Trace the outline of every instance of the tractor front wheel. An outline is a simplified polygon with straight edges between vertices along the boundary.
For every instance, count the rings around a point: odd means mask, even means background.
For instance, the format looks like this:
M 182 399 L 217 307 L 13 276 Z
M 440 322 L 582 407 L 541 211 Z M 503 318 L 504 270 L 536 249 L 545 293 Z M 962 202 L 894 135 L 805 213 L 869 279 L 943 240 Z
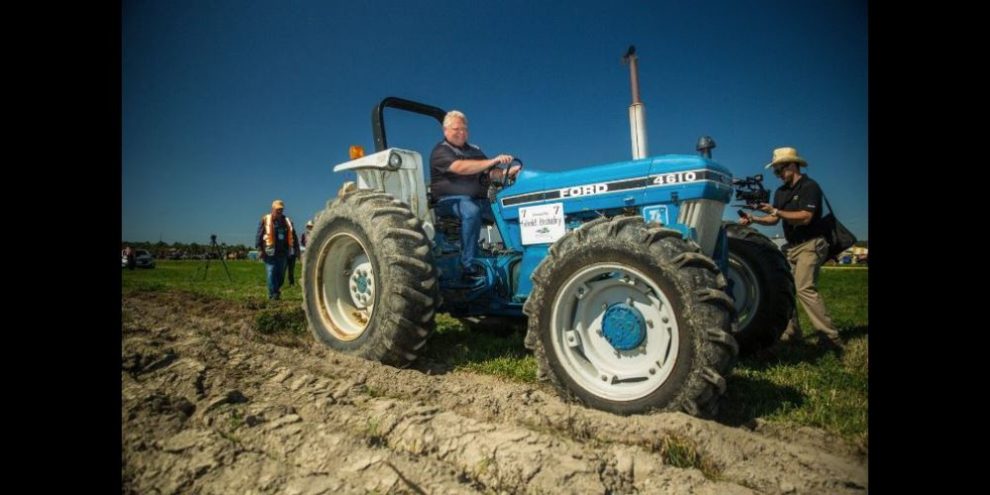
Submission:
M 733 314 L 731 301 L 723 290 L 725 282 L 711 259 L 700 253 L 697 245 L 682 239 L 679 232 L 647 224 L 637 215 L 592 221 L 558 239 L 533 275 L 534 288 L 523 310 L 530 316 L 526 345 L 535 351 L 540 374 L 546 376 L 565 394 L 593 407 L 620 414 L 638 413 L 654 410 L 678 410 L 700 416 L 713 416 L 726 385 L 724 378 L 735 362 L 736 344 L 729 332 Z

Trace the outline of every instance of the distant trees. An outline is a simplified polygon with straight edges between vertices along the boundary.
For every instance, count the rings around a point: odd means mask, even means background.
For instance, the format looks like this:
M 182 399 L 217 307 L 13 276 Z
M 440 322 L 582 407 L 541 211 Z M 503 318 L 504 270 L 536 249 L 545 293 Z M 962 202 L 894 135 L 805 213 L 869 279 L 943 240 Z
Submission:
M 151 253 L 156 259 L 205 259 L 208 254 L 212 255 L 212 247 L 207 244 L 174 242 L 170 244 L 164 242 L 124 241 L 121 246 L 128 245 L 136 249 L 144 249 Z M 218 246 L 222 256 L 228 259 L 245 259 L 250 248 L 241 244 L 229 245 L 221 242 Z

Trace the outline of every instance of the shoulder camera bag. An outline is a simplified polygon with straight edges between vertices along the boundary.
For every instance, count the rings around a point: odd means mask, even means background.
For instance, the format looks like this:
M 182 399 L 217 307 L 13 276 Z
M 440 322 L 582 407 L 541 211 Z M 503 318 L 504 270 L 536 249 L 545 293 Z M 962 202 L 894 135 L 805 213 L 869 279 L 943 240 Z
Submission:
M 828 214 L 822 217 L 825 232 L 824 236 L 829 245 L 826 259 L 832 259 L 837 260 L 838 255 L 850 247 L 854 245 L 857 240 L 855 236 L 843 225 L 838 221 L 830 204 L 824 194 L 822 195 L 829 210 Z

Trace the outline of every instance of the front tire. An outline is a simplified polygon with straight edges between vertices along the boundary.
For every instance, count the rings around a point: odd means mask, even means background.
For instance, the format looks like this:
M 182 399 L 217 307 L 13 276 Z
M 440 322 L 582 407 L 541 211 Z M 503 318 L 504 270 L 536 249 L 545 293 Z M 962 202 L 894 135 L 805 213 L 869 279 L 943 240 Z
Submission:
M 731 301 L 722 290 L 726 283 L 711 259 L 700 253 L 697 244 L 682 240 L 679 232 L 647 224 L 637 215 L 590 221 L 558 240 L 533 275 L 534 288 L 523 309 L 530 318 L 526 344 L 535 351 L 540 375 L 549 378 L 565 396 L 572 397 L 592 407 L 620 414 L 640 413 L 655 410 L 682 411 L 698 416 L 712 416 L 725 389 L 725 377 L 734 365 L 737 347 L 729 332 L 733 316 Z
M 414 360 L 435 328 L 434 318 L 438 295 L 437 279 L 430 247 L 420 222 L 405 204 L 387 194 L 368 191 L 354 191 L 335 200 L 318 216 L 304 254 L 302 282 L 304 306 L 310 330 L 318 341 L 338 351 L 396 366 L 405 366 Z

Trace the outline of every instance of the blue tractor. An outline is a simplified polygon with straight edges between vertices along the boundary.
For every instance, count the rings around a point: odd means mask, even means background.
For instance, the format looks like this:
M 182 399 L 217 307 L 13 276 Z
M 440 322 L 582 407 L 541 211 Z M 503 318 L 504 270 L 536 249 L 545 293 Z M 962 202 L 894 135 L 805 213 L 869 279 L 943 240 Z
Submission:
M 787 322 L 774 320 L 769 330 L 749 324 L 767 325 L 768 302 L 776 292 L 765 287 L 779 276 L 781 255 L 770 253 L 756 231 L 734 228 L 731 238 L 721 218 L 733 191 L 731 172 L 710 158 L 711 139 L 699 155 L 674 154 L 646 156 L 645 131 L 633 64 L 634 102 L 630 109 L 634 159 L 563 172 L 522 171 L 517 182 L 491 183 L 488 194 L 495 223 L 483 227 L 477 263 L 485 279 L 468 283 L 461 278 L 459 220 L 436 210 L 429 200 L 421 153 L 387 146 L 383 111 L 389 107 L 426 115 L 441 122 L 446 112 L 437 107 L 394 97 L 385 98 L 371 112 L 376 152 L 368 155 L 352 149 L 352 160 L 335 166 L 334 172 L 355 171 L 357 182 L 347 182 L 317 215 L 304 257 L 302 286 L 308 324 L 317 340 L 338 351 L 403 367 L 415 360 L 434 330 L 437 311 L 461 318 L 516 319 L 527 324 L 525 345 L 535 353 L 540 377 L 549 380 L 566 396 L 600 409 L 622 414 L 674 409 L 703 417 L 715 413 L 739 351 L 739 343 L 776 339 Z M 773 315 L 793 311 L 793 281 L 789 309 L 774 308 Z M 768 252 L 777 268 L 765 268 Z M 748 314 L 747 329 L 736 318 Z M 730 256 L 731 245 L 744 248 Z

